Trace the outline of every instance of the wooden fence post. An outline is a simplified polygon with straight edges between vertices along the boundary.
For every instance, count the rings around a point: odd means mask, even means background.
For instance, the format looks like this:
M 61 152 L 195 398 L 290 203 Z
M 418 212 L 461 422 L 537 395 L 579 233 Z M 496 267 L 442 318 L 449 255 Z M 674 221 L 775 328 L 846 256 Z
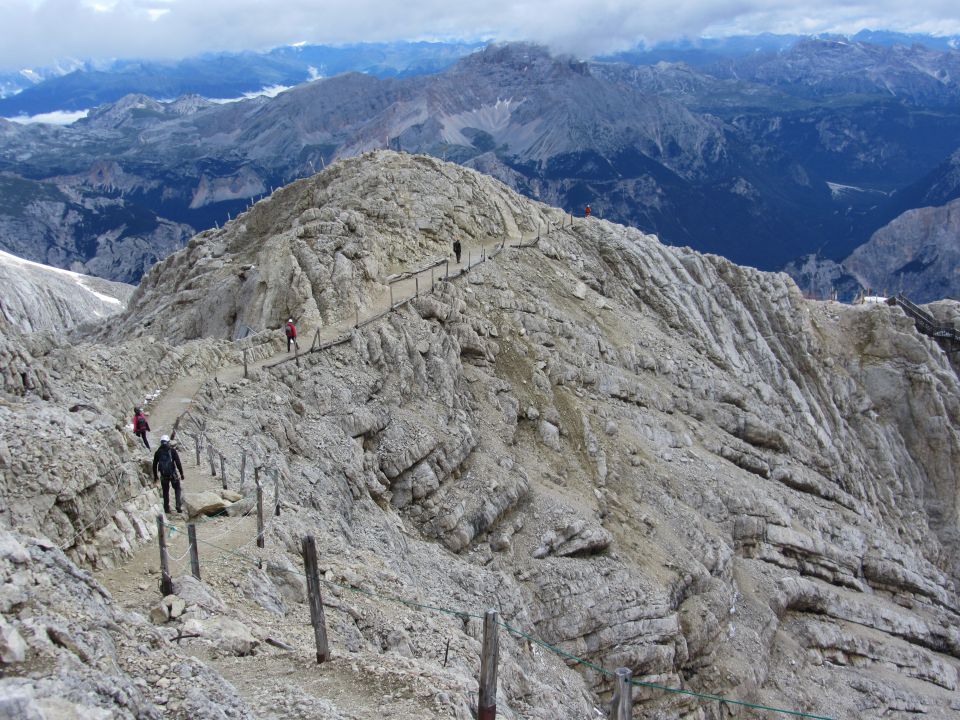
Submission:
M 274 496 L 275 516 L 280 516 L 280 500 L 279 477 L 279 472 L 277 468 L 273 468 L 274 490 Z
M 166 596 L 174 593 L 172 580 L 169 570 L 169 557 L 166 542 L 166 528 L 164 514 L 158 514 L 156 517 L 158 532 L 158 537 L 160 556 L 161 573 L 160 588 L 162 596 Z
M 632 720 L 632 690 L 631 677 L 632 673 L 630 669 L 625 667 L 621 667 L 616 670 L 616 678 L 614 692 L 608 717 L 609 720 Z
M 217 473 L 215 463 L 215 454 L 211 444 L 207 441 L 207 455 L 211 473 L 211 477 L 216 477 Z
M 196 527 L 194 523 L 190 523 L 187 527 L 188 531 L 188 535 L 192 575 L 198 580 L 201 580 L 200 566 L 196 533 Z
M 223 454 L 218 452 L 219 458 L 222 486 L 223 489 L 227 489 L 227 479 L 225 471 L 225 458 Z
M 311 620 L 313 626 L 315 638 L 317 663 L 321 664 L 330 658 L 320 586 L 318 570 L 315 540 L 312 535 L 307 535 L 302 542 L 304 563 L 307 582 Z
M 264 539 L 264 524 L 263 501 L 263 490 L 261 482 L 259 478 L 259 467 L 255 467 L 255 476 L 257 499 L 257 539 L 256 543 L 259 548 L 264 548 L 265 544 Z
M 477 720 L 495 720 L 496 716 L 497 674 L 498 650 L 498 614 L 496 610 L 490 609 L 485 613 L 479 684 L 478 711 Z

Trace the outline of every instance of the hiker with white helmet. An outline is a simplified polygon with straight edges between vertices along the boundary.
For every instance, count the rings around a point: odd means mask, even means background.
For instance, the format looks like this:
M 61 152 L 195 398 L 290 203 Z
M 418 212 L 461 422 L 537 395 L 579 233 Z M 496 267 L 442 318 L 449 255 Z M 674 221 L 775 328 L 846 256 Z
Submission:
M 158 469 L 162 489 L 164 512 L 170 514 L 169 499 L 169 488 L 172 483 L 175 495 L 176 511 L 182 513 L 181 480 L 185 478 L 182 465 L 176 449 L 172 446 L 168 435 L 162 435 L 161 444 L 154 456 L 152 468 L 154 482 L 158 477 Z

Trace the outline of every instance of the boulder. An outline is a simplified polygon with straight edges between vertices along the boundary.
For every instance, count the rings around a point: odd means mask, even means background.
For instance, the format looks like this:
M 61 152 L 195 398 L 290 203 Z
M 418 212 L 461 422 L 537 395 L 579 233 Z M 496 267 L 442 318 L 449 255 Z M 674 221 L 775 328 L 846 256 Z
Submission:
M 209 516 L 224 512 L 229 508 L 232 503 L 221 497 L 220 494 L 208 491 L 196 493 L 186 493 L 184 497 L 184 504 L 190 518 L 202 515 Z
M 10 624 L 0 615 L 0 662 L 7 664 L 22 662 L 26 656 L 26 644 L 15 627 Z

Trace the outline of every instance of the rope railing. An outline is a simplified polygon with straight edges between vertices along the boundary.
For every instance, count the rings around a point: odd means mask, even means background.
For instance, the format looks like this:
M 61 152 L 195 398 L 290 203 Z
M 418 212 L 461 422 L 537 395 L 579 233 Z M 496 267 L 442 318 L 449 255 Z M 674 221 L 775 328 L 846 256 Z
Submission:
M 813 720 L 836 720 L 831 717 L 735 699 L 719 695 L 672 687 L 661 684 L 631 679 L 631 685 L 723 704 L 733 705 L 749 709 L 776 713 Z M 485 620 L 483 614 L 415 601 L 398 596 L 376 592 L 319 577 L 319 582 L 326 586 L 356 594 L 372 599 L 387 601 L 410 608 L 443 614 L 463 620 Z M 589 668 L 609 678 L 615 677 L 615 672 L 564 650 L 514 626 L 507 621 L 497 620 L 497 624 L 509 633 L 545 649 L 569 662 Z M 262 560 L 249 556 L 237 549 L 226 548 L 197 537 L 198 543 L 211 547 L 242 562 L 259 567 Z M 289 567 L 286 571 L 307 578 L 306 573 Z M 167 522 L 165 527 L 182 532 L 182 528 Z

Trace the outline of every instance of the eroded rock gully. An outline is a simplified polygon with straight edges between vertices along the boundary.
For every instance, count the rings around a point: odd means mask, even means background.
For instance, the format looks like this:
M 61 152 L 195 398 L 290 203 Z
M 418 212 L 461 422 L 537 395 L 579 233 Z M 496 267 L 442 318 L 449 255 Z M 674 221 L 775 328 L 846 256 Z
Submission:
M 282 657 L 261 643 L 251 656 L 228 661 L 205 655 L 210 639 L 185 640 L 170 651 L 207 657 L 224 676 L 241 681 L 245 712 L 264 717 L 374 717 L 379 703 L 412 717 L 469 717 L 480 624 L 335 591 L 330 633 L 340 662 L 326 675 L 299 662 L 313 653 L 300 593 L 279 579 L 297 567 L 300 537 L 315 534 L 329 581 L 474 614 L 495 606 L 508 623 L 605 669 L 628 665 L 641 680 L 838 718 L 956 715 L 960 616 L 956 592 L 960 386 L 945 354 L 895 309 L 807 302 L 786 275 L 760 273 L 595 219 L 561 223 L 561 212 L 520 199 L 490 179 L 433 160 L 382 152 L 338 164 L 322 175 L 285 188 L 218 232 L 204 232 L 148 275 L 116 329 L 49 353 L 76 359 L 73 371 L 59 374 L 43 354 L 32 354 L 33 384 L 5 384 L 3 488 L 28 487 L 36 503 L 57 506 L 45 477 L 62 482 L 60 466 L 40 472 L 19 459 L 62 441 L 32 419 L 68 416 L 67 402 L 99 403 L 83 434 L 88 451 L 64 451 L 83 473 L 108 453 L 142 486 L 143 466 L 130 435 L 95 424 L 150 387 L 135 373 L 105 373 L 101 366 L 131 349 L 151 348 L 172 379 L 191 365 L 199 381 L 191 412 L 207 419 L 207 435 L 237 468 L 241 449 L 283 478 L 283 513 L 271 523 L 264 558 L 275 567 L 242 584 L 214 574 L 205 583 L 225 597 L 222 607 L 190 610 L 199 624 L 220 615 L 251 626 L 256 640 L 281 631 L 297 650 Z M 349 342 L 271 368 L 258 366 L 249 380 L 214 367 L 238 357 L 223 341 L 241 324 L 275 328 L 291 313 L 308 332 L 379 307 L 389 273 L 443 258 L 454 236 L 470 246 L 537 235 L 541 241 L 532 249 L 510 249 L 351 334 Z M 520 636 L 503 636 L 499 712 L 505 717 L 593 717 L 609 689 L 608 678 L 590 669 L 576 669 Z M 143 563 L 136 547 L 150 536 L 150 507 L 130 507 L 133 489 L 98 499 L 113 512 L 96 523 L 90 508 L 52 523 L 39 511 L 3 518 L 59 540 L 80 533 L 68 553 L 91 566 L 126 562 L 135 575 Z M 638 712 L 650 717 L 721 718 L 729 712 L 714 702 L 638 688 Z M 386 699 L 358 705 L 346 686 L 374 676 L 394 688 Z M 104 569 L 128 605 L 145 613 L 157 596 L 130 588 Z M 257 695 L 285 667 L 294 673 L 278 712 L 276 687 Z M 116 544 L 121 507 L 145 532 Z M 27 633 L 22 602 L 3 609 L 9 626 Z M 249 522 L 233 517 L 238 543 L 249 551 Z M 4 339 L 20 353 L 34 352 L 13 332 Z

